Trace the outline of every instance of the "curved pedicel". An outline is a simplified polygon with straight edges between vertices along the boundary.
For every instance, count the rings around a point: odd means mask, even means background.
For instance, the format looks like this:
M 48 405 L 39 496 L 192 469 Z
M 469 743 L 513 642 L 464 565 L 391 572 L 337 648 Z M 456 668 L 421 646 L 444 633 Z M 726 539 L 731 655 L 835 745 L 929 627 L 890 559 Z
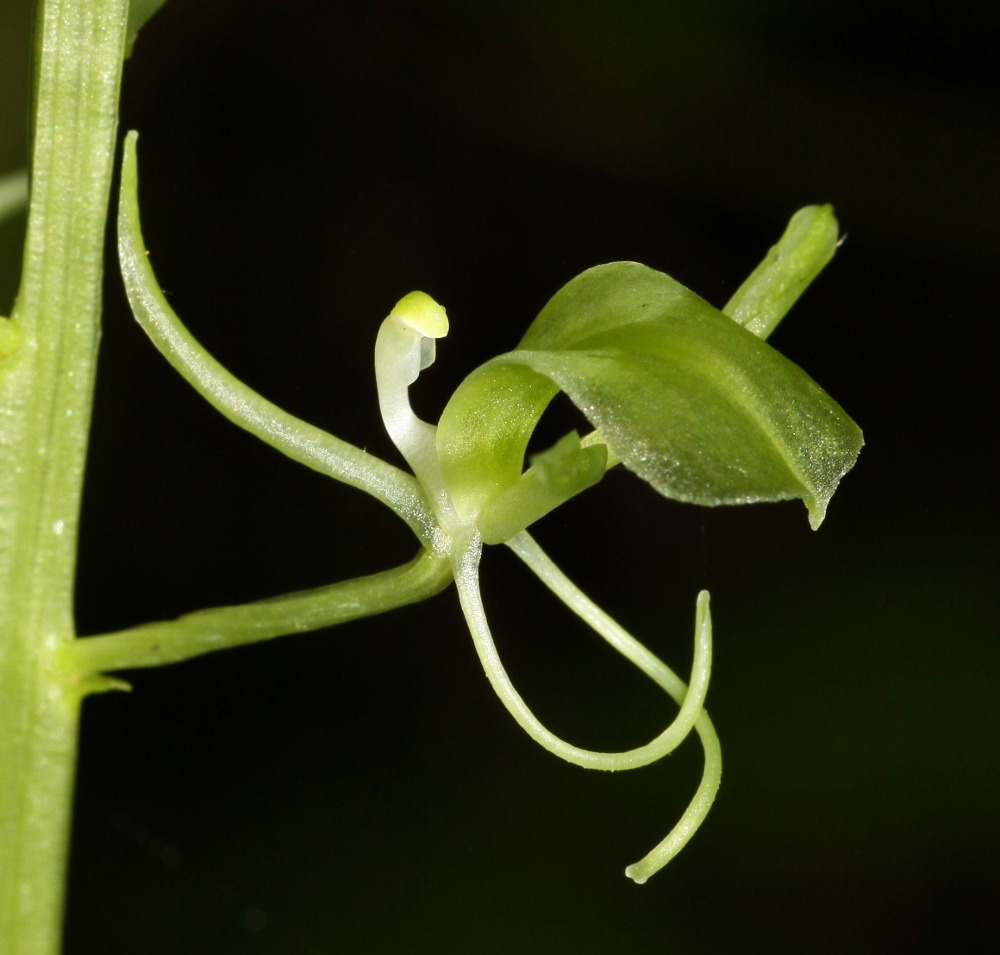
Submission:
M 118 248 L 122 274 L 133 315 L 168 362 L 214 407 L 233 422 L 296 461 L 375 496 L 407 522 L 422 541 L 433 544 L 435 526 L 420 485 L 411 475 L 283 411 L 233 376 L 198 343 L 166 301 L 151 266 L 141 231 L 138 204 L 137 132 L 132 131 L 125 139 L 118 218 Z

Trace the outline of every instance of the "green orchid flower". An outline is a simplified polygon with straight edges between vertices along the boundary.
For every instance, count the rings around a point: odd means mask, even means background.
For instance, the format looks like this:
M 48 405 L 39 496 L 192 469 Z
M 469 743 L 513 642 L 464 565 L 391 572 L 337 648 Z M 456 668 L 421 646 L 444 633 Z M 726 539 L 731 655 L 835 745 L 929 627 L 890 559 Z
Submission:
M 76 665 L 81 675 L 168 662 L 229 646 L 338 623 L 429 597 L 453 581 L 486 676 L 517 723 L 544 748 L 577 766 L 612 771 L 636 768 L 657 761 L 695 730 L 705 751 L 705 771 L 693 801 L 667 837 L 625 873 L 638 883 L 646 881 L 690 840 L 715 798 L 721 776 L 720 744 L 704 706 L 712 664 L 712 625 L 707 591 L 696 598 L 694 663 L 688 684 L 584 595 L 556 566 L 527 532 L 531 523 L 601 480 L 609 468 L 622 465 L 669 498 L 709 506 L 801 498 L 816 529 L 840 480 L 853 465 L 863 444 L 861 432 L 847 414 L 805 373 L 763 341 L 836 250 L 838 225 L 829 206 L 810 206 L 796 213 L 783 237 L 721 312 L 665 274 L 630 261 L 598 266 L 573 279 L 550 299 L 516 348 L 479 366 L 458 386 L 436 426 L 420 420 L 411 409 L 408 389 L 434 360 L 437 341 L 449 332 L 446 310 L 421 291 L 402 298 L 381 325 L 374 352 L 378 399 L 386 429 L 412 471 L 405 472 L 284 412 L 232 376 L 197 343 L 167 303 L 153 273 L 140 229 L 135 132 L 126 139 L 119 213 L 119 254 L 129 299 L 136 319 L 169 362 L 225 417 L 297 461 L 375 496 L 411 526 L 422 547 L 412 563 L 381 574 L 240 607 L 217 608 L 76 643 Z M 504 671 L 480 595 L 479 568 L 483 545 L 505 544 L 578 616 L 665 690 L 680 707 L 675 720 L 651 742 L 624 753 L 594 752 L 561 740 L 535 717 Z M 527 445 L 546 406 L 562 390 L 595 429 L 582 438 L 574 431 L 526 462 Z

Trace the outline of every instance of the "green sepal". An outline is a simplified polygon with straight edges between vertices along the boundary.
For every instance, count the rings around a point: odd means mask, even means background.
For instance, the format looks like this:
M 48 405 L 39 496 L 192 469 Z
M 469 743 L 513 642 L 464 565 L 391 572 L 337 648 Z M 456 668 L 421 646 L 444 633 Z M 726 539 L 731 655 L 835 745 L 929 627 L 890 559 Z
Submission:
M 666 497 L 709 506 L 801 498 L 809 509 L 811 526 L 818 527 L 840 478 L 853 466 L 864 440 L 854 422 L 811 378 L 771 347 L 668 276 L 636 263 L 622 262 L 592 268 L 571 281 L 550 300 L 515 350 L 489 361 L 467 377 L 447 404 L 438 427 L 437 448 L 445 485 L 461 517 L 476 520 L 521 481 L 527 442 L 548 402 L 561 388 L 599 431 L 612 454 Z

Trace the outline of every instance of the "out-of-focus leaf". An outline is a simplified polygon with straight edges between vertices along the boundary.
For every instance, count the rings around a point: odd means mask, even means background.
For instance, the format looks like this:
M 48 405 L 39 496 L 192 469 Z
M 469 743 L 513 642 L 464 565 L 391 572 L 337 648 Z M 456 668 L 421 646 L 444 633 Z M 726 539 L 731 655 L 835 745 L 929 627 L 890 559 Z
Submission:
M 128 18 L 126 30 L 126 58 L 131 56 L 136 39 L 140 30 L 145 24 L 164 4 L 167 0 L 130 0 Z
M 765 343 L 668 276 L 638 264 L 625 262 L 592 268 L 571 281 L 550 300 L 515 350 L 491 360 L 469 375 L 449 401 L 439 424 L 437 446 L 445 483 L 460 514 L 468 519 L 480 513 L 489 501 L 521 480 L 527 441 L 549 401 L 561 388 L 600 432 L 614 456 L 667 497 L 707 506 L 800 498 L 808 505 L 812 527 L 818 526 L 839 480 L 853 466 L 864 440 L 851 418 L 804 372 Z
M 0 223 L 22 211 L 27 207 L 29 192 L 29 185 L 28 174 L 25 169 L 20 171 L 0 176 Z

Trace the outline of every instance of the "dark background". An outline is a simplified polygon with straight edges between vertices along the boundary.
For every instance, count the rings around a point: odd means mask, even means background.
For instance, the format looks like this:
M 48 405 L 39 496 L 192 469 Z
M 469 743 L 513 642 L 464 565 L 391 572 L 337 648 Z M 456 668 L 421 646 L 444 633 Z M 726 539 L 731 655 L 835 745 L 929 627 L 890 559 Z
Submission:
M 721 306 L 803 203 L 832 201 L 848 240 L 770 341 L 825 386 L 864 429 L 867 446 L 815 534 L 800 503 L 708 510 L 668 502 L 620 472 L 539 523 L 536 534 L 581 586 L 682 674 L 690 667 L 694 596 L 703 585 L 712 591 L 717 656 L 708 704 L 724 745 L 724 785 L 708 821 L 678 859 L 642 888 L 621 874 L 670 828 L 697 786 L 702 756 L 694 740 L 654 767 L 612 777 L 567 766 L 526 739 L 490 691 L 452 591 L 388 616 L 130 676 L 136 691 L 85 703 L 68 906 L 66 955 L 273 953 L 984 952 L 1000 932 L 1000 638 L 998 634 L 996 326 L 1000 249 L 1000 7 L 990 2 L 505 1 L 171 0 L 144 30 L 124 77 L 122 127 L 140 129 L 143 224 L 158 275 L 180 315 L 222 363 L 282 407 L 396 462 L 377 413 L 371 354 L 379 323 L 402 294 L 419 287 L 447 306 L 453 330 L 413 398 L 431 420 L 469 369 L 514 344 L 550 294 L 586 266 L 626 257 L 662 269 Z M 399 564 L 416 552 L 410 532 L 380 505 L 282 458 L 221 419 L 166 366 L 131 319 L 109 251 L 105 327 L 85 493 L 77 602 L 81 635 L 317 585 Z M 485 555 L 482 585 L 498 642 L 513 678 L 539 717 L 567 739 L 595 749 L 644 743 L 673 717 L 664 696 L 576 621 L 501 547 Z M 0 4 L 0 171 L 24 164 L 28 2 Z M 1 312 L 13 299 L 22 219 L 0 229 Z M 572 417 L 557 406 L 551 434 Z

